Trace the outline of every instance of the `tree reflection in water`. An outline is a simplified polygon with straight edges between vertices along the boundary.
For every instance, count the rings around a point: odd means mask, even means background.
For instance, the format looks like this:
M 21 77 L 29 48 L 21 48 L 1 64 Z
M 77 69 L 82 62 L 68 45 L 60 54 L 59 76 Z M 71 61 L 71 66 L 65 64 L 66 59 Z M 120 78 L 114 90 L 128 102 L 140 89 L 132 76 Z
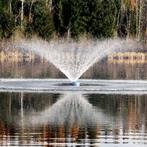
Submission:
M 127 144 L 128 146 L 135 143 L 137 147 L 141 147 L 141 145 L 145 145 L 147 142 L 147 124 L 146 126 L 147 118 L 147 111 L 146 107 L 147 103 L 146 95 L 139 96 L 135 95 L 99 95 L 95 94 L 89 95 L 84 95 L 80 93 L 67 93 L 63 95 L 44 94 L 12 93 L 0 93 L 0 105 L 1 103 L 0 112 L 0 146 L 4 146 L 8 145 L 19 146 L 23 145 L 28 146 L 33 146 L 37 145 L 44 146 L 50 146 L 54 145 L 58 146 L 79 145 L 99 145 L 106 144 L 115 146 L 116 145 L 120 145 Z

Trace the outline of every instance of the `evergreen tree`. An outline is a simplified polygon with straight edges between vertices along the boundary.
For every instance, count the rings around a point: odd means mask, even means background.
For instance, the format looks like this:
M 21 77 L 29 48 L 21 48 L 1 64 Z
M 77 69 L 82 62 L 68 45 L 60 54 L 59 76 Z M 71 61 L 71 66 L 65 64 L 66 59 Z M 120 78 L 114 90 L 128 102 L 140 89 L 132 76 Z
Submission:
M 102 38 L 103 37 L 110 37 L 114 34 L 115 22 L 115 6 L 113 1 L 108 0 L 104 0 L 98 1 L 100 0 L 95 0 L 91 1 L 89 0 L 88 7 L 89 8 L 88 17 L 89 18 L 87 24 L 87 32 L 91 33 L 94 37 Z
M 63 4 L 64 0 L 53 0 L 53 16 L 54 24 L 57 34 L 62 36 L 62 34 L 63 36 L 65 32 L 63 18 L 63 13 L 62 15 L 63 11 Z
M 69 27 L 70 27 L 71 35 L 73 37 L 79 37 L 81 34 L 86 33 L 86 27 L 87 23 L 86 21 L 88 18 L 87 17 L 84 13 L 85 9 L 86 9 L 85 4 L 86 2 L 82 0 L 71 0 L 71 15 Z
M 137 0 L 50 0 L 24 0 L 22 6 L 22 1 L 18 0 L 0 0 L 0 36 L 1 38 L 5 37 L 8 38 L 12 36 L 15 29 L 20 29 L 21 27 L 21 32 L 26 34 L 27 36 L 31 35 L 35 33 L 44 38 L 49 39 L 55 31 L 60 36 L 70 36 L 74 38 L 78 38 L 80 36 L 84 34 L 89 34 L 97 38 L 101 38 L 110 37 L 117 33 L 118 37 L 124 37 L 137 36 L 142 39 L 145 39 L 146 21 L 146 1 L 144 0 L 141 1 Z
M 105 0 L 99 1 L 101 0 L 92 0 L 94 1 L 88 0 L 87 1 L 81 0 L 54 0 L 54 6 L 53 4 L 54 10 L 54 21 L 56 28 L 57 31 L 61 36 L 70 31 L 71 35 L 71 36 L 75 37 L 81 35 L 79 34 L 86 33 L 91 34 L 95 37 L 109 37 L 113 35 L 115 27 L 115 16 L 116 18 L 114 1 Z
M 8 2 L 10 1 L 1 0 L 0 3 L 0 38 L 10 38 L 13 33 L 15 29 L 14 19 L 13 18 L 8 11 Z
M 31 24 L 30 21 L 27 26 L 27 32 L 30 31 L 32 33 L 33 32 L 37 34 L 41 37 L 47 39 L 48 39 L 52 36 L 54 29 L 54 27 L 52 17 L 49 11 L 45 5 L 46 4 L 42 1 L 40 1 L 35 3 L 34 4 L 32 10 L 32 20 Z

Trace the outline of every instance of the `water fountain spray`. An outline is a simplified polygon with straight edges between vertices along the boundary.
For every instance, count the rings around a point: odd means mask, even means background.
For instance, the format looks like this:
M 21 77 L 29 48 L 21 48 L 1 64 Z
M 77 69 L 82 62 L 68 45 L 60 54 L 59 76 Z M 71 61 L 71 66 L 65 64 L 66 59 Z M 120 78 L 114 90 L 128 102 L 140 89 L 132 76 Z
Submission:
M 71 82 L 70 85 L 75 86 L 80 86 L 80 84 L 78 80 L 86 70 L 87 70 L 95 63 L 99 61 L 106 56 L 115 52 L 123 52 L 133 50 L 133 51 L 139 48 L 140 48 L 140 44 L 136 41 L 131 39 L 124 40 L 126 39 L 121 39 L 117 38 L 117 39 L 94 40 L 82 40 L 78 41 L 68 40 L 52 40 L 48 42 L 40 39 L 36 39 L 28 40 L 24 39 L 16 43 L 15 43 L 17 48 L 26 49 L 24 50 L 30 51 L 30 50 L 43 57 L 54 65 L 63 73 L 68 77 Z

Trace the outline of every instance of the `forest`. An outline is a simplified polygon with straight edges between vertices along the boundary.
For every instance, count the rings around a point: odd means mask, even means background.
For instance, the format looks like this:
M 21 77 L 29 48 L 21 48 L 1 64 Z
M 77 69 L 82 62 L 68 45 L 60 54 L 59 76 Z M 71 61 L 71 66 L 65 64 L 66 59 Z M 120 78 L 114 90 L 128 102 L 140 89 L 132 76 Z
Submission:
M 147 38 L 147 0 L 0 0 L 0 39 L 8 39 L 15 38 L 16 35 L 20 34 L 26 37 L 31 37 L 35 35 L 47 40 L 54 38 L 65 37 L 69 37 L 77 39 L 82 36 L 88 36 L 94 38 L 107 38 L 111 37 L 132 38 L 136 38 L 141 41 L 146 42 Z

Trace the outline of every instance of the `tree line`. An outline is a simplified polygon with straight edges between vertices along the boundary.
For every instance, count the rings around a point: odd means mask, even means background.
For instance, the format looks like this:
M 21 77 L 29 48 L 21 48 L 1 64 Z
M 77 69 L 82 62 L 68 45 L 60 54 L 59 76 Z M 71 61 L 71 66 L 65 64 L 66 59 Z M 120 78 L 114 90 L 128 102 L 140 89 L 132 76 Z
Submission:
M 147 0 L 0 0 L 0 38 L 10 38 L 15 36 L 16 32 L 21 32 L 24 36 L 29 37 L 36 35 L 48 40 L 53 37 L 65 37 L 78 38 L 84 35 L 96 38 L 105 38 L 112 37 L 116 36 L 125 38 L 128 37 L 136 37 L 140 40 L 146 40 L 147 14 Z

